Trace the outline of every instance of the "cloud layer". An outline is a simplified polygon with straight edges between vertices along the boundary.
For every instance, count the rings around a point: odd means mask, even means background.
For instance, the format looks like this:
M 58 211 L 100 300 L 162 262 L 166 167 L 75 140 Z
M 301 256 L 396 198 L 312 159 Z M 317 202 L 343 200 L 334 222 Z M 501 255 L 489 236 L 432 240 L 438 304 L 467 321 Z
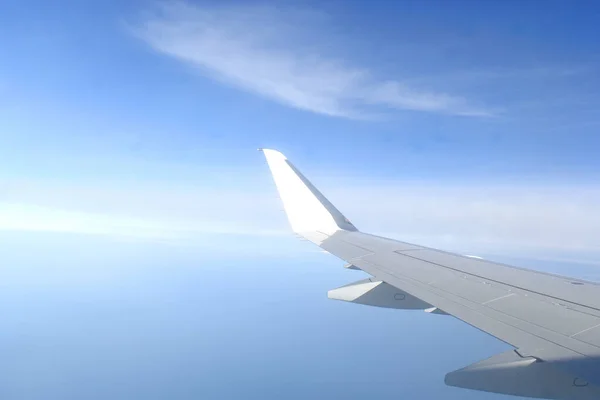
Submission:
M 327 41 L 328 30 L 325 16 L 318 13 L 278 8 L 252 7 L 202 7 L 179 3 L 167 3 L 144 15 L 143 22 L 133 27 L 133 32 L 156 50 L 191 65 L 203 74 L 221 82 L 295 108 L 331 116 L 361 119 L 377 116 L 390 110 L 407 110 L 466 116 L 491 116 L 493 111 L 475 106 L 462 97 L 442 93 L 417 90 L 398 80 L 377 78 L 368 68 L 355 65 L 348 61 L 329 56 L 332 50 L 319 44 Z
M 554 254 L 565 252 L 600 255 L 600 189 L 588 186 L 539 186 L 519 187 L 497 186 L 446 186 L 388 181 L 375 184 L 338 182 L 334 184 L 318 184 L 334 204 L 362 230 L 421 244 L 469 253 Z M 292 237 L 274 187 L 267 179 L 247 178 L 256 182 L 251 189 L 229 190 L 214 188 L 148 186 L 116 187 L 94 187 L 46 185 L 33 182 L 12 185 L 5 191 L 0 208 L 0 230 L 46 231 L 83 233 L 169 241 L 173 243 L 196 243 L 214 235 L 251 238 L 275 248 L 274 239 Z

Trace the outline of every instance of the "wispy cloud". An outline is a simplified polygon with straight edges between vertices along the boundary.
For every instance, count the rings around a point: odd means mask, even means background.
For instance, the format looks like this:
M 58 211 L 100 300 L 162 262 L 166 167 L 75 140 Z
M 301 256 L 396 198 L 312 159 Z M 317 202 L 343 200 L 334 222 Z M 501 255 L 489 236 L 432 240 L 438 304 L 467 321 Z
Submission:
M 382 114 L 390 110 L 409 110 L 454 115 L 483 117 L 495 114 L 491 109 L 476 106 L 463 97 L 432 91 L 423 91 L 411 87 L 403 81 L 376 77 L 366 66 L 359 66 L 349 61 L 329 56 L 331 49 L 320 45 L 328 34 L 325 16 L 312 12 L 274 8 L 238 6 L 202 7 L 179 3 L 166 3 L 144 16 L 143 22 L 133 27 L 133 32 L 158 51 L 192 65 L 205 75 L 221 82 L 268 98 L 291 107 L 331 116 L 362 119 Z
M 466 87 L 473 86 L 481 87 L 481 84 L 497 84 L 503 81 L 509 81 L 514 84 L 518 84 L 561 79 L 566 80 L 573 78 L 584 76 L 595 71 L 594 65 L 589 64 L 581 66 L 567 65 L 561 65 L 525 66 L 509 68 L 499 68 L 471 69 L 455 71 L 449 71 L 429 76 L 414 77 L 410 79 L 410 83 L 417 84 L 423 83 L 432 84 L 441 84 L 449 82 L 453 84 L 459 84 Z

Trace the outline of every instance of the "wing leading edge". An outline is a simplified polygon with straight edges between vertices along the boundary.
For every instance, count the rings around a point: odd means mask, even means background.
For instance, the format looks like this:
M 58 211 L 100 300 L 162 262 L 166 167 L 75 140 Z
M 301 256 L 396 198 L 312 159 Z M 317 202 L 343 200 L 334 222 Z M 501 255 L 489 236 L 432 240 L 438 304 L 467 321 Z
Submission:
M 403 309 L 423 309 L 429 312 L 449 314 L 519 349 L 501 354 L 446 375 L 446 383 L 453 386 L 507 394 L 552 399 L 600 399 L 600 286 L 595 283 L 527 270 L 359 232 L 279 151 L 263 149 L 293 231 L 353 266 L 370 274 L 373 278 L 330 291 L 329 297 L 362 304 Z

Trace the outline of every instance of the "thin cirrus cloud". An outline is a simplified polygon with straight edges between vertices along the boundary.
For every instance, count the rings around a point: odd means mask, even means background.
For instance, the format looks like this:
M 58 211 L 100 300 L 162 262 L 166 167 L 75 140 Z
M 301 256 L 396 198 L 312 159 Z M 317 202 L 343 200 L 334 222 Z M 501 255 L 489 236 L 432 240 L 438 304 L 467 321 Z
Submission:
M 290 11 L 261 7 L 203 7 L 180 3 L 166 3 L 145 14 L 142 22 L 133 27 L 132 32 L 157 51 L 193 66 L 206 76 L 225 84 L 253 93 L 294 108 L 330 116 L 357 119 L 369 119 L 391 110 L 405 110 L 474 117 L 487 117 L 496 114 L 493 110 L 475 106 L 461 96 L 418 90 L 400 81 L 389 79 L 378 79 L 366 68 L 353 65 L 349 62 L 324 55 L 332 52 L 319 49 L 319 44 L 327 34 L 323 15 L 314 12 Z

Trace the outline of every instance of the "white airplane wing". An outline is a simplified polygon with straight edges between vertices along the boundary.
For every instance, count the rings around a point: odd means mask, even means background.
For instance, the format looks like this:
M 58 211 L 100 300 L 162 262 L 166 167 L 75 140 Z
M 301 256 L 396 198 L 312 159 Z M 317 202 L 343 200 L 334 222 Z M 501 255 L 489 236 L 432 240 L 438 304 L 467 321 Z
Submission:
M 449 314 L 513 346 L 515 349 L 447 374 L 445 381 L 449 385 L 471 389 L 528 397 L 554 399 L 600 399 L 600 285 L 582 280 L 528 270 L 394 240 L 361 232 L 345 217 L 278 151 L 263 149 L 293 231 L 348 263 L 347 267 L 364 271 L 373 277 L 329 291 L 329 297 L 361 304 L 402 309 L 421 309 L 434 314 Z

